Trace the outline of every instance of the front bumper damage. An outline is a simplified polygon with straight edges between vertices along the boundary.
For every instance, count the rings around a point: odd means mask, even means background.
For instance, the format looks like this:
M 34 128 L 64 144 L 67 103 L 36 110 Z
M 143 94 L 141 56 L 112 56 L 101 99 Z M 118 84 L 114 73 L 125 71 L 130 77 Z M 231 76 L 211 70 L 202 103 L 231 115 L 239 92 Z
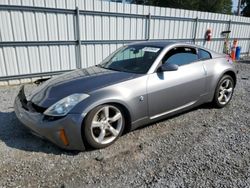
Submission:
M 81 129 L 83 118 L 80 114 L 69 114 L 59 119 L 52 120 L 46 117 L 43 113 L 37 112 L 31 107 L 29 102 L 26 98 L 24 92 L 24 87 L 22 86 L 17 97 L 16 97 L 14 105 L 15 113 L 17 117 L 24 125 L 26 127 L 31 130 L 31 132 L 38 136 L 46 139 L 50 141 L 60 147 L 64 149 L 71 150 L 85 150 L 85 145 L 84 147 L 81 131 Z

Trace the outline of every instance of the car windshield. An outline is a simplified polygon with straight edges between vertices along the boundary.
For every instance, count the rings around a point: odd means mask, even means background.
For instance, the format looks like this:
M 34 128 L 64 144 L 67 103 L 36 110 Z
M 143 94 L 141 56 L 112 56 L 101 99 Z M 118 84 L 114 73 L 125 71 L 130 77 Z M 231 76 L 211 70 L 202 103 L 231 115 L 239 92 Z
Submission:
M 134 73 L 139 74 L 143 74 L 147 73 L 147 72 L 157 57 L 160 53 L 162 49 L 161 47 L 152 46 L 138 45 L 129 45 L 119 49 L 119 50 L 112 54 L 104 60 L 102 64 L 99 65 L 100 67 L 112 70 Z

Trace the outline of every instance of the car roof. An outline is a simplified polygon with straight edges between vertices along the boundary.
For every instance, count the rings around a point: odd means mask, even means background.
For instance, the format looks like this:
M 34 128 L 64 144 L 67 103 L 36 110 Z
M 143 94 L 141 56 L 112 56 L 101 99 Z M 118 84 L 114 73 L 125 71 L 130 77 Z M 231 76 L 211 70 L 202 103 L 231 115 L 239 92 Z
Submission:
M 134 44 L 139 45 L 147 45 L 152 46 L 163 47 L 163 48 L 172 44 L 176 43 L 177 42 L 163 41 L 140 41 L 142 42 L 138 42 L 127 44 L 130 45 L 136 45 Z
M 184 45 L 182 46 L 189 46 L 191 47 L 203 49 L 207 51 L 211 54 L 213 58 L 216 57 L 226 56 L 224 55 L 226 54 L 222 54 L 206 48 L 205 47 L 194 44 L 181 42 L 172 41 L 156 40 L 158 41 L 151 40 L 149 41 L 143 41 L 127 44 L 130 45 L 146 45 L 159 47 L 164 48 L 168 46 L 175 45 L 180 46 Z
M 188 46 L 198 48 L 204 49 L 208 51 L 212 51 L 201 46 L 190 43 L 179 42 L 173 41 L 169 41 L 159 40 L 155 41 L 153 40 L 149 40 L 151 41 L 146 41 L 134 42 L 127 45 L 138 45 L 153 46 L 165 48 L 165 47 L 174 45 L 179 46 Z

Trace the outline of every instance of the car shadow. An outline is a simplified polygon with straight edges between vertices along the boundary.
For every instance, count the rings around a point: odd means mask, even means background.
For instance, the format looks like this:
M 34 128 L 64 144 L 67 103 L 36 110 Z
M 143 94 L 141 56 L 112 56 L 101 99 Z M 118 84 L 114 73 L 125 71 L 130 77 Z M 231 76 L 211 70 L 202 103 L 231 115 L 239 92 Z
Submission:
M 16 116 L 14 112 L 14 111 L 10 112 L 0 112 L 0 140 L 6 144 L 9 147 L 25 151 L 34 152 L 41 152 L 51 154 L 59 155 L 63 154 L 68 155 L 75 155 L 79 153 L 80 152 L 74 151 L 68 151 L 61 149 L 50 142 L 46 140 L 44 140 L 35 136 L 26 128 L 19 121 Z
M 44 140 L 34 135 L 26 128 L 25 128 L 17 118 L 14 112 L 14 111 L 10 112 L 0 112 L 0 140 L 6 144 L 9 147 L 25 151 L 34 152 L 41 152 L 49 154 L 61 155 L 62 154 L 69 155 L 74 156 L 72 155 L 76 155 L 80 152 L 78 151 L 69 151 L 61 149 L 52 143 L 46 140 Z M 199 109 L 210 109 L 214 107 L 212 105 L 208 103 L 209 104 L 204 104 L 195 108 L 192 109 L 172 116 L 155 122 L 153 123 L 147 124 L 136 129 L 134 130 L 142 129 L 148 126 L 154 125 L 156 123 L 165 121 L 182 115 L 182 114 L 190 112 Z M 94 149 L 92 149 L 87 146 L 86 147 L 86 152 L 92 151 Z M 130 132 L 127 132 L 122 135 L 125 135 L 129 133 Z
M 157 120 L 152 123 L 146 124 L 137 128 L 138 129 L 131 130 L 133 131 L 145 128 L 146 127 L 151 126 L 155 124 L 169 120 L 183 115 L 184 114 L 194 111 L 198 110 L 199 109 L 212 109 L 217 108 L 211 103 L 206 103 L 202 104 L 198 106 L 191 109 L 187 110 L 184 111 L 170 116 L 159 120 Z M 130 132 L 125 132 L 125 134 L 129 133 Z

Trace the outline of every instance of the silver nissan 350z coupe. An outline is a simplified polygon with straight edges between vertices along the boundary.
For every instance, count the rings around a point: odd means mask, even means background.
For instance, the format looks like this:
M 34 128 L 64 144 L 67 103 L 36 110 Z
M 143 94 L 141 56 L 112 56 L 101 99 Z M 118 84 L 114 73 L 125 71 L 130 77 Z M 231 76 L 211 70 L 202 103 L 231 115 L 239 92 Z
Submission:
M 183 111 L 190 109 L 203 103 L 211 102 L 217 107 L 221 108 L 227 105 L 232 97 L 236 82 L 236 72 L 231 59 L 226 56 L 195 45 L 171 42 L 152 42 L 148 41 L 138 43 L 130 44 L 120 48 L 104 60 L 101 64 L 84 69 L 80 69 L 52 78 L 38 86 L 33 92 L 26 97 L 22 86 L 15 100 L 15 112 L 19 120 L 35 134 L 47 139 L 64 149 L 77 150 L 83 150 L 88 146 L 95 148 L 104 148 L 114 143 L 125 130 L 131 130 L 143 125 L 151 123 Z

